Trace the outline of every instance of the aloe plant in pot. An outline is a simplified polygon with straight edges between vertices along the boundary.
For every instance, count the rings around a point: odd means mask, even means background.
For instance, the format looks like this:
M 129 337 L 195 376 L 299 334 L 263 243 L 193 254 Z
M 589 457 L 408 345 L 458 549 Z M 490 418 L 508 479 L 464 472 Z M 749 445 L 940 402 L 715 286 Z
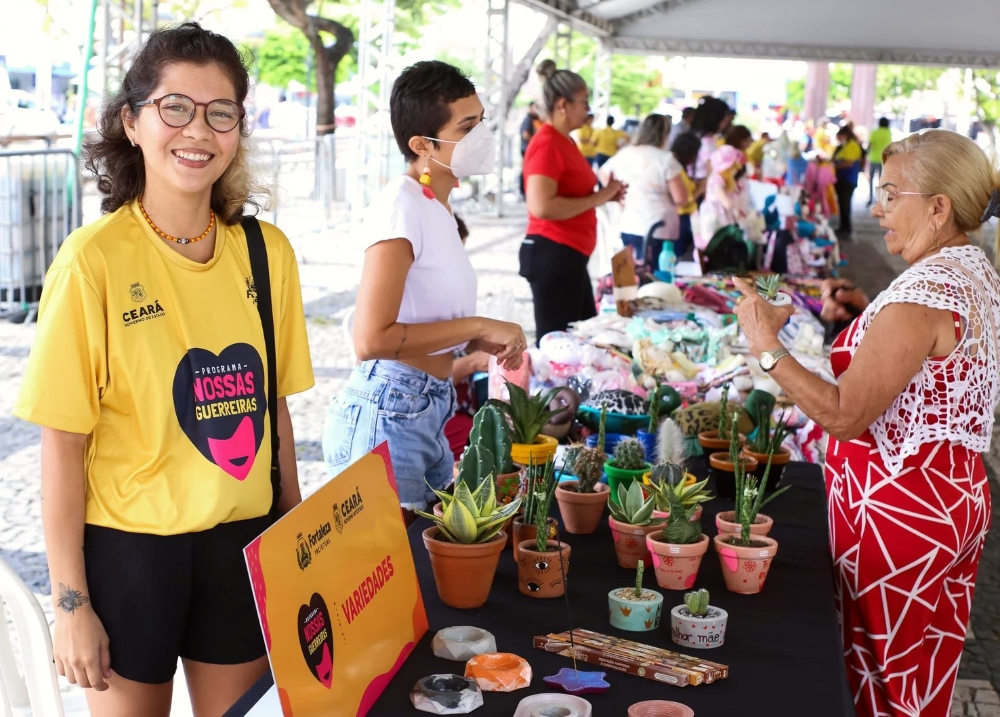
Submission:
M 708 478 L 700 481 L 693 475 L 685 472 L 681 465 L 674 463 L 663 463 L 653 466 L 650 477 L 649 490 L 655 497 L 656 507 L 653 517 L 666 518 L 671 512 L 671 494 L 675 495 L 680 501 L 685 511 L 691 510 L 691 521 L 700 520 L 703 510 L 701 504 L 712 500 L 713 496 L 707 488 Z
M 696 507 L 686 508 L 677 493 L 671 489 L 666 492 L 669 505 L 669 514 L 662 533 L 651 533 L 646 536 L 646 542 L 651 554 L 658 586 L 673 590 L 688 589 L 694 586 L 702 559 L 709 546 L 709 537 L 702 532 L 700 520 L 693 519 Z
M 774 306 L 779 307 L 791 305 L 792 301 L 791 296 L 779 290 L 781 279 L 781 274 L 774 274 L 767 276 L 758 276 L 756 279 L 756 286 L 758 294 L 767 301 Z
M 710 594 L 706 589 L 700 590 L 684 594 L 684 604 L 671 609 L 671 631 L 673 641 L 680 646 L 700 649 L 707 649 L 721 646 L 724 642 L 728 618 L 728 612 L 710 605 Z
M 548 436 L 540 435 L 542 428 L 561 411 L 549 409 L 549 405 L 562 388 L 556 388 L 531 396 L 519 386 L 508 381 L 507 385 L 510 401 L 506 403 L 497 399 L 490 399 L 487 404 L 495 407 L 510 419 L 513 430 L 512 459 L 522 465 L 534 464 L 541 465 L 554 454 L 559 441 Z
M 635 569 L 639 560 L 650 561 L 650 554 L 646 542 L 646 535 L 661 529 L 664 523 L 663 519 L 654 519 L 652 514 L 655 507 L 655 500 L 653 496 L 645 497 L 640 481 L 634 481 L 627 487 L 618 485 L 618 503 L 609 498 L 608 505 L 610 513 L 609 522 L 615 546 L 616 556 L 620 566 L 630 569 Z
M 570 546 L 557 540 L 551 540 L 549 530 L 549 514 L 557 483 L 553 463 L 550 457 L 540 480 L 534 481 L 526 494 L 526 500 L 530 499 L 530 505 L 526 505 L 526 516 L 530 506 L 535 529 L 535 537 L 514 543 L 518 566 L 518 582 L 520 592 L 531 597 L 546 598 L 563 596 L 565 590 L 564 579 L 569 570 Z
M 457 483 L 454 495 L 435 491 L 444 506 L 442 516 L 415 511 L 435 524 L 423 532 L 423 542 L 429 554 L 439 597 L 447 605 L 458 608 L 474 608 L 482 606 L 488 597 L 499 558 L 506 541 L 502 526 L 520 508 L 520 499 L 516 498 L 505 506 L 496 503 L 495 484 L 491 475 L 483 476 L 474 492 L 464 483 Z
M 558 484 L 555 493 L 566 532 L 573 534 L 590 534 L 595 531 L 600 521 L 608 495 L 609 487 L 599 482 L 602 475 L 605 458 L 604 452 L 598 448 L 589 448 L 577 445 L 570 449 L 565 462 L 576 476 L 576 481 L 566 481 Z
M 630 437 L 622 440 L 615 447 L 613 457 L 604 464 L 604 471 L 608 477 L 609 489 L 613 500 L 617 500 L 619 485 L 628 488 L 632 482 L 637 480 L 641 483 L 643 474 L 650 470 L 651 466 L 645 459 L 645 450 L 642 444 L 638 439 Z
M 642 588 L 644 564 L 641 559 L 637 565 L 635 586 L 612 590 L 608 594 L 610 625 L 619 629 L 631 631 L 649 631 L 657 629 L 660 625 L 663 602 L 663 595 L 656 591 Z

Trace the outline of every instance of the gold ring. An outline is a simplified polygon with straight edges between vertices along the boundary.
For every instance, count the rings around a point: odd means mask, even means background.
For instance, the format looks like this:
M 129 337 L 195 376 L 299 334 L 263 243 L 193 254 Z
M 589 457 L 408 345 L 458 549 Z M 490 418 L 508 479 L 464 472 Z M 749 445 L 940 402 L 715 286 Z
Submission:
M 742 301 L 746 298 L 745 295 L 741 295 L 736 299 L 735 304 L 735 306 L 739 306 Z

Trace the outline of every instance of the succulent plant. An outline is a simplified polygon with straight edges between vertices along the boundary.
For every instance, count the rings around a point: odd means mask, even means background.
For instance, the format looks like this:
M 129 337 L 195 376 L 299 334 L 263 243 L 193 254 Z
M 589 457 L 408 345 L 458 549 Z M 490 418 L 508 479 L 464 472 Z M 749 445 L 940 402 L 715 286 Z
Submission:
M 519 386 L 508 381 L 507 386 L 510 402 L 508 403 L 493 398 L 487 404 L 495 407 L 510 418 L 516 442 L 522 444 L 533 444 L 542 429 L 561 410 L 550 410 L 549 405 L 552 400 L 563 388 L 559 387 L 531 396 Z
M 506 474 L 514 472 L 515 468 L 511 458 L 512 432 L 509 424 L 502 412 L 494 405 L 484 405 L 476 413 L 473 422 L 473 426 L 469 437 L 470 445 L 477 445 L 484 446 L 492 452 L 494 458 L 496 474 Z
M 637 564 L 636 575 L 636 580 L 634 594 L 635 599 L 641 600 L 643 595 L 642 586 L 642 581 L 644 569 L 644 562 L 640 559 Z
M 726 382 L 721 388 L 722 394 L 719 402 L 720 406 L 718 430 L 718 437 L 720 438 L 729 435 L 730 419 L 728 411 L 728 398 L 731 382 Z
M 700 540 L 702 531 L 700 520 L 694 521 L 690 520 L 697 506 L 686 508 L 677 495 L 673 490 L 668 490 L 667 494 L 670 512 L 661 535 L 663 541 L 676 545 L 685 545 L 694 543 Z
M 640 526 L 663 523 L 663 519 L 653 519 L 652 514 L 655 507 L 655 497 L 651 495 L 645 498 L 639 481 L 632 481 L 627 489 L 619 483 L 617 492 L 618 504 L 609 497 L 608 504 L 611 515 L 618 523 Z
M 657 510 L 669 511 L 671 507 L 671 493 L 679 499 L 684 510 L 693 510 L 701 503 L 709 501 L 714 497 L 706 488 L 709 479 L 695 481 L 692 475 L 690 483 L 682 467 L 676 464 L 662 463 L 654 466 L 651 471 L 650 488 L 656 499 Z
M 658 382 L 651 396 L 649 412 L 650 420 L 648 428 L 649 433 L 656 433 L 659 427 L 660 419 L 660 406 L 662 402 L 663 394 L 665 390 L 662 384 Z
M 730 442 L 730 459 L 734 466 L 735 492 L 735 522 L 741 524 L 741 532 L 738 538 L 740 545 L 749 547 L 751 542 L 751 526 L 756 523 L 757 514 L 766 505 L 789 489 L 789 486 L 782 487 L 765 498 L 765 491 L 770 471 L 773 454 L 769 455 L 763 478 L 759 481 L 755 476 L 746 474 L 745 460 L 739 451 L 739 442 L 737 429 L 734 424 Z
M 485 445 L 474 443 L 466 448 L 460 460 L 456 483 L 464 483 L 473 492 L 483 481 L 488 479 L 492 481 L 496 471 L 494 455 Z
M 777 295 L 781 278 L 781 274 L 773 274 L 766 277 L 760 275 L 756 279 L 756 286 L 759 293 L 769 300 L 773 300 Z
M 572 466 L 572 471 L 578 478 L 577 493 L 595 493 L 595 488 L 603 473 L 603 468 L 606 458 L 603 450 L 599 448 L 590 448 L 583 446 L 577 446 L 571 449 L 572 453 L 567 458 L 567 463 Z
M 602 454 L 606 456 L 605 450 L 606 432 L 607 403 L 603 403 L 601 409 L 601 414 L 599 424 L 597 447 L 601 452 Z
M 494 481 L 485 479 L 473 492 L 465 483 L 457 483 L 454 495 L 435 490 L 434 493 L 441 499 L 444 509 L 441 517 L 418 510 L 414 511 L 419 515 L 433 521 L 446 541 L 455 543 L 468 544 L 487 542 L 496 536 L 502 528 L 504 523 L 515 514 L 520 505 L 520 499 L 516 498 L 508 505 L 501 505 L 496 502 Z
M 772 431 L 770 427 L 771 412 L 766 410 L 764 406 L 760 406 L 757 418 L 757 429 L 751 444 L 751 448 L 755 453 L 773 455 L 781 446 L 787 436 L 790 432 L 784 412 L 781 416 Z
M 645 460 L 645 449 L 643 445 L 637 438 L 630 437 L 621 440 L 615 447 L 614 454 L 611 464 L 615 467 L 624 470 L 644 470 L 648 465 Z
M 688 609 L 690 615 L 696 617 L 703 617 L 708 613 L 710 595 L 706 589 L 699 589 L 699 590 L 686 593 L 684 596 L 684 602 Z
M 540 477 L 536 479 L 529 478 L 529 482 L 525 492 L 525 508 L 523 519 L 525 524 L 534 524 L 536 528 L 536 546 L 538 552 L 546 552 L 549 535 L 548 520 L 558 481 L 555 475 L 554 464 L 551 456 L 547 461 Z M 528 476 L 533 475 L 535 471 L 531 471 Z

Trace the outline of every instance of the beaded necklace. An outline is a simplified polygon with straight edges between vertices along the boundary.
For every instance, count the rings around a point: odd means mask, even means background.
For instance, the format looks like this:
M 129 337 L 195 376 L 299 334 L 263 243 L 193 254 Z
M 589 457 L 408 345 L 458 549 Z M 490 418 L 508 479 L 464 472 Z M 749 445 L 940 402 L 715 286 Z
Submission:
M 205 231 L 199 236 L 195 238 L 190 238 L 175 237 L 164 232 L 151 220 L 143 206 L 141 199 L 138 199 L 138 205 L 143 216 L 151 228 L 161 237 L 169 241 L 184 245 L 197 242 L 207 237 L 213 228 L 215 221 L 214 212 L 210 212 L 210 221 Z

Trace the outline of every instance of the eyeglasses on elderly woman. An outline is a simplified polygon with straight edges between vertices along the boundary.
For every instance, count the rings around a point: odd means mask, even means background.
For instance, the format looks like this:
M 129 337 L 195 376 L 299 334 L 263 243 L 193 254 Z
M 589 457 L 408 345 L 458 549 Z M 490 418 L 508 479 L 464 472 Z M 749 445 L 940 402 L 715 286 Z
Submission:
M 888 206 L 889 202 L 896 197 L 905 195 L 922 196 L 934 196 L 930 193 L 920 192 L 900 191 L 889 189 L 884 186 L 873 188 L 873 198 L 880 206 L 883 212 L 889 211 Z

